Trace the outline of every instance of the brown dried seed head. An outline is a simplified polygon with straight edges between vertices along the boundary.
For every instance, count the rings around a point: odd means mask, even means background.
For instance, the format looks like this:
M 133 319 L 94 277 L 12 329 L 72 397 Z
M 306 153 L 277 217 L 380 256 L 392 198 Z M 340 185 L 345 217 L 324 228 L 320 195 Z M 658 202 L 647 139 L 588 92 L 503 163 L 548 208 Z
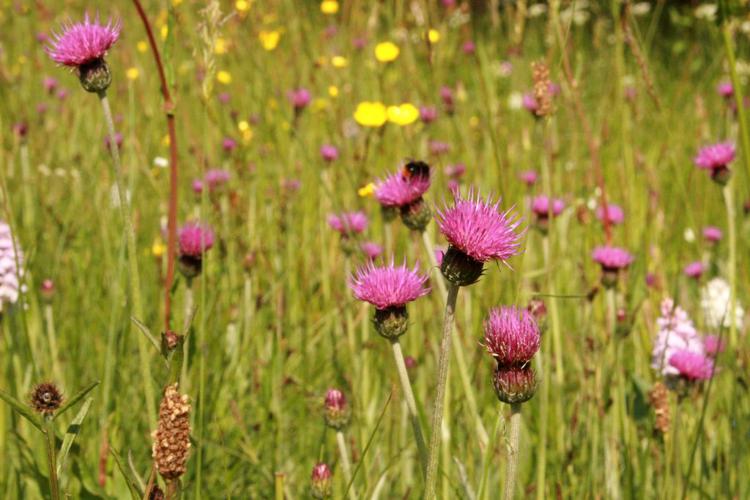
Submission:
M 552 97 L 550 89 L 551 84 L 549 68 L 544 61 L 532 62 L 532 74 L 534 85 L 534 97 L 538 104 L 535 114 L 540 117 L 549 115 L 553 112 Z
M 668 396 L 668 391 L 665 385 L 661 382 L 656 382 L 649 392 L 649 400 L 654 410 L 656 418 L 655 423 L 655 429 L 662 434 L 667 434 L 670 426 L 670 412 Z
M 189 436 L 190 432 L 189 413 L 191 408 L 187 395 L 181 395 L 178 390 L 178 383 L 166 387 L 160 406 L 158 428 L 153 434 L 153 443 L 152 454 L 157 470 L 164 478 L 169 480 L 178 478 L 185 473 L 190 446 Z
M 34 410 L 46 416 L 52 415 L 62 405 L 63 399 L 62 393 L 60 391 L 53 383 L 41 383 L 34 388 L 30 397 L 30 402 Z

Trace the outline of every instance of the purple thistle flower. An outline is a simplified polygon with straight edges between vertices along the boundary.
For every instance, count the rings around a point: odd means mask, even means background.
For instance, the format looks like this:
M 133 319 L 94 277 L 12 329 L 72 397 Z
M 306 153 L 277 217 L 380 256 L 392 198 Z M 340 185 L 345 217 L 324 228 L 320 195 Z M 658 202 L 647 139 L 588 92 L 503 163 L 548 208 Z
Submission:
M 311 95 L 310 91 L 304 88 L 299 88 L 293 90 L 289 92 L 288 96 L 290 101 L 295 109 L 296 110 L 300 111 L 306 107 L 310 103 L 311 99 Z
M 330 468 L 326 463 L 320 462 L 313 467 L 311 475 L 311 494 L 313 498 L 322 499 L 330 497 L 332 490 L 332 472 Z
M 702 354 L 686 350 L 680 350 L 672 354 L 669 360 L 669 364 L 676 369 L 681 377 L 691 381 L 709 380 L 713 375 L 714 371 L 714 363 L 712 359 Z
M 327 391 L 324 402 L 326 409 L 340 410 L 344 410 L 347 405 L 347 401 L 344 395 L 339 389 L 329 388 Z
M 704 354 L 704 346 L 699 334 L 686 311 L 674 303 L 673 299 L 667 298 L 662 301 L 660 306 L 661 314 L 657 320 L 658 332 L 652 351 L 652 360 L 651 367 L 665 375 L 677 375 L 678 371 L 669 364 L 669 360 L 676 351 L 686 350 L 700 354 Z
M 338 159 L 339 155 L 339 151 L 334 145 L 328 144 L 324 144 L 320 149 L 320 153 L 323 160 L 327 162 L 332 162 Z
M 519 252 L 520 236 L 516 231 L 520 222 L 515 216 L 510 209 L 504 212 L 499 212 L 499 202 L 493 202 L 490 196 L 484 201 L 471 189 L 468 194 L 468 198 L 462 199 L 458 191 L 454 192 L 454 205 L 450 207 L 446 206 L 438 212 L 436 217 L 440 230 L 452 246 L 476 261 L 483 263 L 493 259 L 504 261 Z
M 51 95 L 54 94 L 54 93 L 58 86 L 58 80 L 52 77 L 45 77 L 43 80 L 43 86 L 46 92 Z
M 121 149 L 123 142 L 123 137 L 122 133 L 116 131 L 115 136 L 115 140 L 118 150 Z M 104 144 L 108 151 L 110 147 L 111 140 L 109 135 L 106 135 L 104 139 Z
M 380 310 L 384 310 L 392 308 L 399 308 L 429 293 L 430 289 L 426 284 L 428 280 L 428 276 L 420 274 L 417 264 L 411 270 L 404 263 L 399 266 L 395 266 L 392 259 L 389 266 L 375 266 L 372 262 L 358 269 L 355 276 L 350 277 L 349 286 L 358 300 L 370 303 Z
M 181 255 L 190 257 L 199 258 L 214 245 L 214 233 L 210 226 L 196 222 L 188 222 L 179 229 L 178 234 L 179 251 Z
M 592 253 L 592 257 L 594 261 L 600 264 L 605 271 L 616 271 L 627 268 L 634 260 L 633 256 L 626 250 L 620 247 L 606 246 L 599 246 L 594 249 Z
M 551 211 L 553 217 L 560 215 L 564 208 L 565 205 L 562 199 L 552 199 L 551 208 L 550 205 L 550 199 L 545 195 L 539 195 L 534 198 L 531 205 L 531 208 L 535 215 L 540 218 L 547 218 Z
M 530 361 L 540 348 L 540 332 L 536 321 L 530 312 L 525 309 L 519 309 L 515 307 L 492 308 L 487 318 L 484 322 L 484 345 L 488 352 L 501 364 L 509 365 L 516 364 L 524 364 Z
M 454 94 L 452 88 L 448 86 L 442 86 L 439 91 L 441 99 L 446 108 L 452 109 L 454 105 Z
M 426 124 L 431 123 L 437 119 L 438 114 L 437 109 L 433 106 L 421 106 L 419 109 L 420 117 L 421 121 Z
M 222 169 L 210 169 L 205 173 L 204 180 L 208 187 L 209 191 L 213 191 L 229 182 L 231 175 L 229 171 Z
M 734 144 L 727 142 L 706 146 L 700 149 L 697 155 L 694 159 L 695 164 L 700 168 L 714 171 L 721 168 L 725 168 L 730 162 L 734 160 L 736 152 Z
M 373 261 L 379 257 L 383 252 L 383 247 L 377 243 L 371 242 L 363 242 L 360 246 L 361 250 L 367 257 L 371 261 Z
M 447 165 L 444 170 L 445 175 L 451 178 L 457 179 L 462 177 L 466 171 L 466 165 L 462 163 L 457 163 L 455 164 Z
M 717 86 L 717 93 L 722 97 L 726 99 L 732 98 L 734 94 L 733 86 L 731 82 L 727 81 L 722 81 Z
M 537 117 L 536 113 L 539 108 L 539 105 L 536 99 L 532 93 L 525 93 L 522 97 L 522 107 L 528 111 L 533 115 Z
M 121 22 L 110 19 L 106 25 L 101 25 L 98 16 L 92 21 L 87 13 L 82 22 L 63 25 L 62 34 L 54 33 L 54 40 L 45 49 L 51 59 L 60 64 L 71 67 L 78 67 L 89 64 L 95 61 L 102 59 L 119 38 L 121 31 Z
M 623 223 L 624 219 L 624 212 L 621 206 L 611 203 L 607 203 L 606 208 L 606 218 L 608 223 L 616 225 Z M 602 222 L 605 222 L 605 210 L 603 204 L 596 208 L 596 218 Z
M 719 353 L 723 352 L 725 348 L 725 343 L 716 335 L 709 335 L 704 338 L 704 349 L 707 356 L 714 357 Z
M 63 101 L 67 98 L 68 94 L 69 93 L 67 89 L 63 88 L 61 88 L 57 93 L 57 98 L 62 101 Z
M 723 234 L 720 228 L 713 226 L 706 226 L 703 230 L 703 235 L 706 240 L 711 243 L 715 243 L 719 242 L 722 238 Z
M 691 278 L 698 279 L 701 277 L 705 270 L 705 267 L 701 261 L 696 261 L 690 263 L 684 267 L 683 271 L 686 276 Z
M 343 236 L 349 236 L 361 233 L 367 228 L 368 223 L 368 219 L 365 213 L 360 211 L 355 212 L 350 212 L 342 213 L 338 215 L 332 214 L 328 216 L 328 223 L 331 228 L 338 232 Z
M 230 153 L 236 149 L 237 145 L 237 143 L 233 138 L 229 137 L 225 137 L 222 141 L 222 149 L 223 149 L 225 153 Z
M 399 171 L 388 176 L 384 179 L 377 181 L 375 187 L 375 197 L 383 206 L 390 207 L 401 207 L 412 203 L 420 199 L 430 187 L 430 175 L 410 175 L 406 176 L 400 171 Z
M 467 41 L 462 44 L 462 50 L 465 55 L 472 55 L 474 54 L 476 50 L 476 46 L 474 42 L 470 40 Z
M 450 145 L 444 141 L 434 140 L 430 140 L 428 143 L 429 150 L 432 155 L 437 156 L 445 154 L 450 151 Z
M 194 179 L 191 184 L 191 188 L 194 193 L 198 195 L 202 193 L 203 191 L 203 186 L 204 188 L 203 181 L 200 179 Z
M 533 170 L 528 170 L 520 173 L 519 178 L 529 187 L 533 186 L 536 182 L 538 178 L 537 172 Z

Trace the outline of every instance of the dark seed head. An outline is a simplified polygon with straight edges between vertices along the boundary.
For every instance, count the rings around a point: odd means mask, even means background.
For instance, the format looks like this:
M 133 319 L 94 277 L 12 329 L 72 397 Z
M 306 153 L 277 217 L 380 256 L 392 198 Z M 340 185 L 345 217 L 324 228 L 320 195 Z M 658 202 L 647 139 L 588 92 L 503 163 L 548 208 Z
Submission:
M 46 416 L 50 416 L 58 410 L 62 404 L 63 400 L 62 392 L 52 383 L 41 383 L 34 388 L 30 397 L 30 402 L 34 410 Z

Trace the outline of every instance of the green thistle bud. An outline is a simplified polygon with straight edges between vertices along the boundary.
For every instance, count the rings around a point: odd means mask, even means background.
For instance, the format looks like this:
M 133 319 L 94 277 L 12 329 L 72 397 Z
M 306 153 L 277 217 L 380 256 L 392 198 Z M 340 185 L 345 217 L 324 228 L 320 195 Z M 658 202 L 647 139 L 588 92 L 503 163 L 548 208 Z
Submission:
M 476 282 L 481 276 L 483 272 L 483 263 L 476 260 L 452 246 L 450 246 L 442 258 L 441 271 L 446 280 L 458 286 L 467 286 Z

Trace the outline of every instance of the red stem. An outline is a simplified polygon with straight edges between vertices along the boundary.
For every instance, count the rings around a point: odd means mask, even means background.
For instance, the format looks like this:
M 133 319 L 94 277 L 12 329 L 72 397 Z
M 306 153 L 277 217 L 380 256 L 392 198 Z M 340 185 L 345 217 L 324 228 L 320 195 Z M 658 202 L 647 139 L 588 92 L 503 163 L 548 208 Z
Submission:
M 144 26 L 158 71 L 164 103 L 163 109 L 166 115 L 170 145 L 170 159 L 169 163 L 170 173 L 170 181 L 168 215 L 168 232 L 167 267 L 166 278 L 164 282 L 164 326 L 166 332 L 170 329 L 171 305 L 171 290 L 174 278 L 177 232 L 177 217 L 178 195 L 177 191 L 178 181 L 178 160 L 176 132 L 174 110 L 174 106 L 167 82 L 161 57 L 149 20 L 139 0 L 133 0 L 134 5 Z

